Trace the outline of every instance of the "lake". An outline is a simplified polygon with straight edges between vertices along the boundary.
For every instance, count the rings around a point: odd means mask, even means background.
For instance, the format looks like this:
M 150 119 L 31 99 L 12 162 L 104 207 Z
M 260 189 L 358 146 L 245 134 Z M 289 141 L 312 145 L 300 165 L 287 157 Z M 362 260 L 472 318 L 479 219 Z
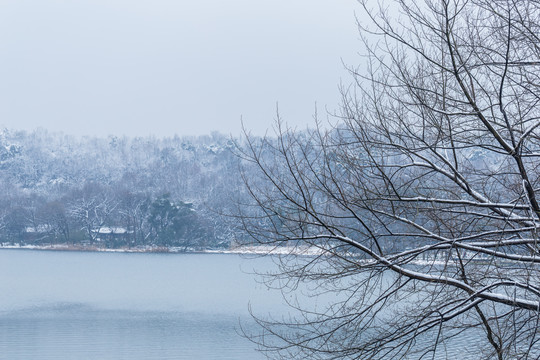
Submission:
M 26 359 L 127 359 L 131 360 L 194 359 L 255 360 L 264 358 L 250 341 L 239 335 L 240 327 L 253 334 L 259 331 L 248 311 L 249 304 L 258 315 L 285 315 L 288 311 L 280 292 L 268 289 L 256 281 L 254 269 L 264 272 L 275 268 L 271 257 L 248 258 L 230 254 L 177 254 L 46 251 L 0 249 L 0 360 Z M 480 330 L 474 336 L 469 333 L 454 338 L 446 350 L 435 358 L 439 359 L 475 359 L 476 336 L 483 336 Z M 429 338 L 417 341 L 433 341 Z
M 2 249 L 0 253 L 0 359 L 264 359 L 251 342 L 239 335 L 240 324 L 248 330 L 256 330 L 247 309 L 250 301 L 258 313 L 276 313 L 284 310 L 281 295 L 256 282 L 252 272 L 255 264 L 258 269 L 272 267 L 271 259 L 261 258 L 250 260 L 238 255 L 214 254 L 143 254 L 10 250 Z

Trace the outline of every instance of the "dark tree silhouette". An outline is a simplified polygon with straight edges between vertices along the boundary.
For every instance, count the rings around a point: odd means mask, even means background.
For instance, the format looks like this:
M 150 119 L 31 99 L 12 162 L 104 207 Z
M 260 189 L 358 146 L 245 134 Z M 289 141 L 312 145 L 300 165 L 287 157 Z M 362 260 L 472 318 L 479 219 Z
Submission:
M 258 319 L 265 331 L 254 338 L 269 355 L 282 358 L 339 359 L 446 358 L 454 337 L 470 337 L 476 339 L 458 356 L 476 358 L 521 359 L 538 358 L 540 290 L 538 228 L 540 224 L 539 190 L 540 186 L 540 2 L 515 0 L 424 1 L 392 0 L 376 7 L 369 1 L 360 1 L 364 13 L 357 18 L 364 43 L 366 66 L 351 70 L 356 84 L 343 90 L 343 108 L 338 122 L 330 129 L 318 125 L 316 130 L 300 132 L 290 130 L 279 119 L 276 126 L 277 138 L 258 139 L 247 136 L 248 148 L 240 155 L 258 170 L 258 178 L 251 174 L 244 178 L 253 199 L 252 208 L 245 207 L 241 218 L 254 243 L 289 249 L 292 255 L 308 246 L 319 251 L 318 256 L 287 256 L 280 258 L 280 272 L 272 279 L 288 290 L 307 282 L 309 295 L 332 293 L 337 297 L 325 307 L 307 308 L 295 302 L 301 313 L 292 319 Z

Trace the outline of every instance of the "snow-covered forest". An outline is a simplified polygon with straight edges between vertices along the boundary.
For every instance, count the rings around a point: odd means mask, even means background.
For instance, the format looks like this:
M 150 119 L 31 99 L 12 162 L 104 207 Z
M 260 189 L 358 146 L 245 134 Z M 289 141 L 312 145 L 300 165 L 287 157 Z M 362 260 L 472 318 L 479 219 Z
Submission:
M 38 245 L 61 244 L 92 246 L 105 248 L 159 246 L 198 249 L 205 248 L 226 247 L 239 235 L 230 229 L 227 218 L 220 215 L 229 211 L 242 191 L 242 181 L 238 173 L 238 159 L 231 150 L 235 145 L 229 137 L 217 133 L 198 137 L 145 138 L 109 137 L 105 138 L 75 137 L 39 130 L 31 132 L 4 129 L 0 133 L 0 241 L 4 244 Z

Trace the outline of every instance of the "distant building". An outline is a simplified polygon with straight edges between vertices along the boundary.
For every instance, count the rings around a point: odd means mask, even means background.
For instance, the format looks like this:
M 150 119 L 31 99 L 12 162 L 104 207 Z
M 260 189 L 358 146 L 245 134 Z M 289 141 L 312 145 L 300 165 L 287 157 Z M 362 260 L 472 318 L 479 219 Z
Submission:
M 123 227 L 102 227 L 98 229 L 92 230 L 92 233 L 97 241 L 116 240 L 122 240 L 128 238 L 133 232 L 132 230 L 128 230 Z

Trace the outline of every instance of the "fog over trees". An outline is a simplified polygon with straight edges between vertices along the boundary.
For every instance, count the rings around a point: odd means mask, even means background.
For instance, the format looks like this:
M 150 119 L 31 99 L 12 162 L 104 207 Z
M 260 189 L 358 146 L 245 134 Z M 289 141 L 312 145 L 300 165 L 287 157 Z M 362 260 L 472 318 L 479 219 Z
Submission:
M 268 283 L 281 288 L 297 315 L 289 318 L 256 318 L 264 331 L 250 336 L 269 357 L 288 359 L 443 359 L 457 337 L 474 339 L 463 351 L 483 359 L 538 359 L 540 355 L 540 250 L 538 230 L 540 223 L 540 2 L 536 0 L 428 0 L 418 3 L 410 0 L 360 1 L 362 13 L 358 14 L 363 64 L 350 69 L 355 83 L 342 89 L 342 110 L 329 122 L 316 120 L 313 129 L 297 131 L 278 118 L 273 136 L 233 139 L 217 134 L 196 138 L 76 138 L 42 131 L 26 132 L 3 130 L 0 135 L 0 242 L 7 244 L 66 244 L 107 248 L 124 247 L 199 249 L 229 247 L 232 243 L 277 248 L 286 255 L 275 257 L 280 271 L 267 277 Z M 309 309 L 291 295 L 297 290 L 322 301 Z M 313 250 L 310 256 L 296 256 L 307 248 Z
M 114 137 L 102 138 L 77 138 L 40 130 L 29 132 L 4 129 L 0 134 L 0 202 L 0 241 L 6 244 L 38 245 L 57 244 L 81 245 L 102 247 L 173 246 L 185 248 L 227 247 L 235 235 L 226 219 L 218 215 L 229 212 L 242 192 L 240 178 L 237 174 L 238 160 L 230 150 L 235 145 L 228 137 L 215 133 L 210 136 L 183 138 L 176 137 L 167 139 Z

